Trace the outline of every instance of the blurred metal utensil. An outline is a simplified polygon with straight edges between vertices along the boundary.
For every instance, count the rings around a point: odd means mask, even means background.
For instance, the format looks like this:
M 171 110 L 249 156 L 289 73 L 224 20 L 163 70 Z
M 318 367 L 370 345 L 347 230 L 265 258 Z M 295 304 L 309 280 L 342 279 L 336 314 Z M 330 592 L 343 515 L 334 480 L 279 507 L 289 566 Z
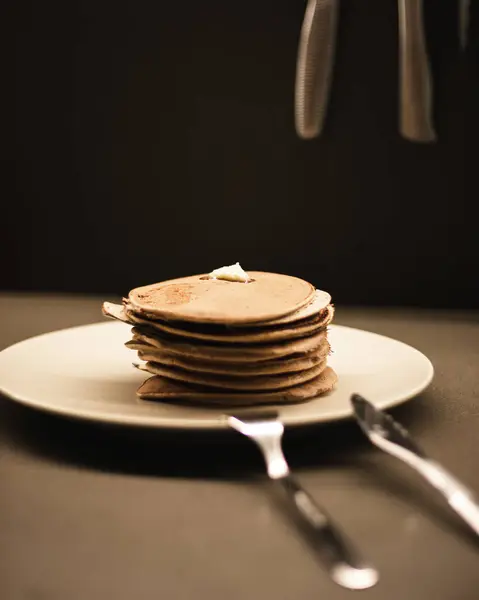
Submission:
M 407 431 L 388 414 L 384 413 L 360 395 L 354 394 L 351 399 L 355 416 L 361 428 L 372 443 L 381 449 L 408 464 L 427 480 L 430 484 L 444 496 L 451 507 L 467 524 L 479 536 L 479 505 L 475 500 L 472 492 L 461 483 L 440 465 L 428 458 L 421 448 L 412 440 Z
M 339 0 L 309 0 L 307 6 L 302 27 L 299 44 L 297 62 L 295 92 L 295 122 L 297 134 L 304 139 L 310 139 L 319 135 L 323 129 L 328 104 L 334 57 L 339 5 Z
M 400 95 L 399 99 L 400 107 L 400 133 L 407 139 L 417 142 L 432 142 L 437 140 L 432 121 L 432 85 L 423 24 L 423 0 L 398 0 L 399 22 L 400 72 Z
M 458 0 L 459 4 L 459 35 L 460 45 L 462 50 L 466 50 L 468 43 L 469 22 L 470 12 L 470 0 Z
M 339 531 L 337 526 L 331 522 L 330 518 L 301 487 L 299 483 L 293 478 L 283 453 L 281 444 L 284 427 L 275 411 L 238 412 L 235 416 L 228 416 L 227 421 L 232 428 L 254 441 L 261 451 L 265 461 L 269 477 L 281 483 L 290 501 L 315 541 L 316 547 L 331 578 L 339 585 L 349 589 L 364 589 L 374 586 L 378 579 L 377 571 L 360 560 L 358 553 Z

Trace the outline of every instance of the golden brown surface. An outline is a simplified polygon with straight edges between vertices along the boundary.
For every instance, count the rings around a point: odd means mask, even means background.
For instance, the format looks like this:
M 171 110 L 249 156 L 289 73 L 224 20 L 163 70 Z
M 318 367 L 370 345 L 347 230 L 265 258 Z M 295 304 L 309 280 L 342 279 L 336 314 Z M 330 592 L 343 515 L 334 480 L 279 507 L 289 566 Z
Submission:
M 224 324 L 258 323 L 281 318 L 293 313 L 312 302 L 316 290 L 311 284 L 303 280 L 286 275 L 254 271 L 247 274 L 253 279 L 250 283 L 232 282 L 205 278 L 204 274 L 177 279 L 137 288 L 131 291 L 128 298 L 133 309 L 158 318 L 196 322 Z

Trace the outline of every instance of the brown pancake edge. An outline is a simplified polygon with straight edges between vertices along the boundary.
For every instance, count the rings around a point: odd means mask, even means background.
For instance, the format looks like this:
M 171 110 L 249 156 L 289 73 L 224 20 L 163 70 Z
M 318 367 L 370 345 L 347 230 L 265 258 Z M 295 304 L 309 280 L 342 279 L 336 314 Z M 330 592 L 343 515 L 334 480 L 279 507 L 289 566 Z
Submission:
M 233 362 L 225 363 L 183 357 L 158 350 L 150 346 L 139 344 L 130 349 L 138 350 L 138 358 L 143 361 L 158 363 L 165 366 L 174 367 L 195 372 L 242 377 L 249 377 L 257 375 L 272 375 L 303 371 L 313 367 L 329 355 L 331 348 L 328 341 L 324 340 L 318 349 L 302 356 L 291 358 L 282 358 L 274 360 L 239 364 Z
M 328 307 L 320 313 L 320 318 L 309 319 L 299 324 L 293 323 L 275 327 L 257 327 L 252 332 L 250 327 L 244 332 L 239 328 L 225 328 L 221 333 L 209 332 L 206 326 L 200 329 L 182 328 L 178 322 L 156 321 L 149 320 L 140 317 L 125 309 L 123 313 L 125 322 L 135 325 L 148 327 L 158 332 L 176 337 L 223 343 L 259 343 L 286 340 L 304 336 L 321 330 L 331 322 L 333 317 L 333 310 Z
M 270 326 L 276 326 L 296 323 L 304 321 L 319 314 L 323 310 L 330 306 L 332 299 L 329 293 L 322 290 L 316 289 L 314 294 L 310 302 L 298 310 L 291 314 L 281 318 L 259 324 L 257 325 Z
M 138 397 L 144 400 L 179 401 L 191 404 L 207 406 L 221 406 L 226 409 L 231 406 L 248 406 L 270 404 L 282 404 L 299 403 L 313 399 L 331 391 L 337 382 L 338 378 L 332 367 L 327 367 L 317 377 L 305 383 L 285 389 L 267 392 L 241 393 L 227 392 L 220 390 L 206 390 L 195 389 L 193 386 L 159 376 L 150 377 L 139 387 L 137 393 Z
M 243 344 L 233 345 L 207 343 L 196 339 L 194 343 L 187 340 L 180 340 L 156 335 L 152 336 L 149 332 L 145 333 L 141 328 L 133 327 L 132 331 L 133 339 L 125 344 L 132 349 L 138 343 L 145 344 L 167 352 L 182 356 L 221 362 L 235 362 L 239 363 L 270 360 L 281 357 L 286 357 L 291 355 L 306 354 L 318 348 L 328 336 L 326 329 L 305 337 L 275 343 L 250 345 Z
M 283 373 L 271 375 L 255 375 L 247 378 L 233 375 L 221 375 L 195 371 L 187 371 L 180 368 L 168 366 L 153 362 L 136 365 L 140 370 L 192 385 L 225 390 L 235 390 L 247 392 L 262 391 L 271 391 L 295 386 L 306 382 L 317 376 L 325 369 L 327 360 L 323 358 L 318 364 L 308 369 L 299 372 Z
M 334 305 L 329 305 L 315 317 L 306 319 L 297 324 L 282 325 L 280 330 L 273 326 L 266 329 L 262 327 L 243 333 L 241 329 L 233 329 L 225 328 L 221 334 L 210 333 L 207 328 L 198 330 L 181 329 L 178 322 L 156 321 L 149 320 L 138 316 L 130 311 L 124 306 L 107 302 L 102 305 L 102 312 L 106 316 L 140 328 L 148 328 L 152 337 L 156 336 L 155 331 L 168 336 L 183 338 L 190 338 L 194 344 L 195 339 L 214 342 L 227 343 L 250 343 L 279 342 L 302 337 L 319 332 L 330 324 L 334 315 Z

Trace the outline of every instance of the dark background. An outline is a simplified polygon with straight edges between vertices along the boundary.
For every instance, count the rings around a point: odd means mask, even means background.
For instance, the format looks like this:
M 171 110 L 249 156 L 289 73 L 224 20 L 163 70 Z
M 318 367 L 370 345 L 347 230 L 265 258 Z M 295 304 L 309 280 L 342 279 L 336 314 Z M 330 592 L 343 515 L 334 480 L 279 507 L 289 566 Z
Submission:
M 4 164 L 15 179 L 11 192 L 5 184 L 2 206 L 2 288 L 124 294 L 133 286 L 207 270 L 239 260 L 245 268 L 281 271 L 301 276 L 330 291 L 336 303 L 398 304 L 465 307 L 478 307 L 478 228 L 473 209 L 479 198 L 478 155 L 479 143 L 479 3 L 474 0 L 469 51 L 461 55 L 457 42 L 457 0 L 426 1 L 427 32 L 435 84 L 435 117 L 440 142 L 423 147 L 400 139 L 397 132 L 397 3 L 393 0 L 343 0 L 331 103 L 324 137 L 307 143 L 296 138 L 293 120 L 293 93 L 297 44 L 305 6 L 303 0 L 184 1 L 8 0 L 3 6 L 3 24 L 15 40 L 15 112 L 3 114 L 12 131 L 2 138 Z

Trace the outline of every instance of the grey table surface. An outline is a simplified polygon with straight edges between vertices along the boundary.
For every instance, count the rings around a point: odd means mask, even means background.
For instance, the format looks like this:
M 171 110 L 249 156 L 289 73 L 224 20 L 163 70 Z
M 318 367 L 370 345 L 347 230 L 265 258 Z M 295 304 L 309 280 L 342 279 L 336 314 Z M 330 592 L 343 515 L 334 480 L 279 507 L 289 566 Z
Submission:
M 284 511 L 265 476 L 257 449 L 235 434 L 169 434 L 75 422 L 37 412 L 0 397 L 0 599 L 5 600 L 162 599 L 195 600 L 199 598 L 239 600 L 344 599 L 355 593 L 372 600 L 477 600 L 479 596 L 479 545 L 437 496 L 408 469 L 370 446 L 352 421 L 313 427 L 285 434 L 285 452 L 303 484 L 338 519 L 382 572 L 378 586 L 364 592 L 348 592 L 328 581 L 315 556 Z M 432 386 L 419 397 L 393 411 L 430 453 L 479 492 L 479 313 L 337 308 L 337 322 L 389 335 L 417 347 L 431 358 L 437 371 Z M 0 348 L 38 333 L 101 320 L 99 298 L 4 294 L 0 296 Z

